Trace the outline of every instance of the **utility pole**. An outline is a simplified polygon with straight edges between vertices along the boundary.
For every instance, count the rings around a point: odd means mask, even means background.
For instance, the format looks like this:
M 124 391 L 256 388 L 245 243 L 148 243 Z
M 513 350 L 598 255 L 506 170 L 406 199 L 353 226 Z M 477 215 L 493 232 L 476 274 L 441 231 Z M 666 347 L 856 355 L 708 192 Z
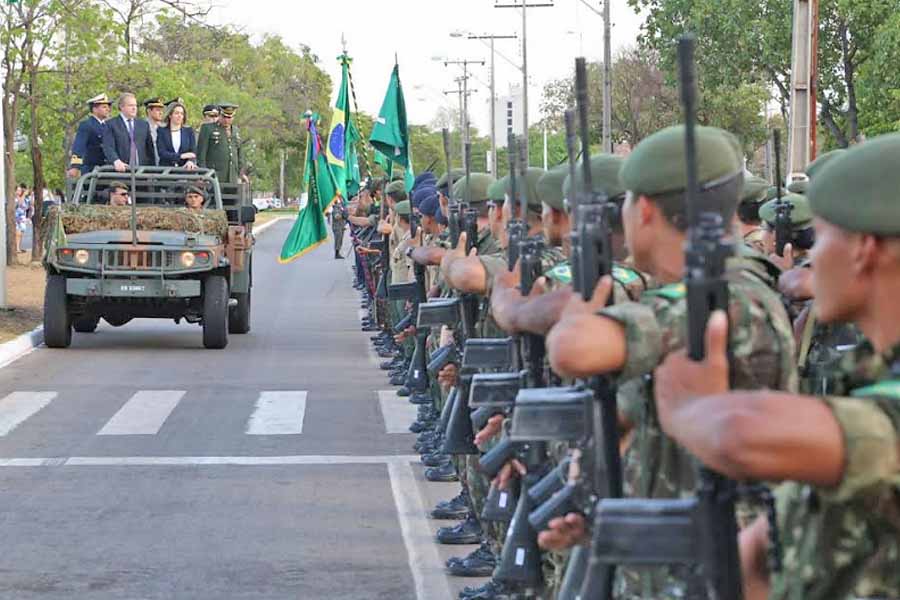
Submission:
M 469 78 L 468 67 L 471 64 L 485 65 L 484 61 L 480 60 L 474 60 L 464 59 L 462 60 L 450 60 L 444 61 L 445 67 L 451 65 L 462 65 L 463 69 L 463 75 L 461 79 L 461 88 L 459 92 L 461 96 L 461 121 L 462 125 L 461 130 L 461 142 L 463 157 L 463 164 L 465 164 L 465 144 L 469 142 L 468 96 L 469 92 L 467 83 Z
M 614 150 L 611 135 L 611 110 L 612 106 L 611 89 L 611 33 L 610 0 L 603 0 L 603 8 L 602 13 L 595 8 L 586 0 L 580 0 L 581 3 L 594 13 L 602 18 L 604 23 L 604 36 L 602 84 L 602 96 L 603 100 L 602 113 L 602 151 L 612 154 Z
M 527 8 L 549 7 L 553 7 L 554 3 L 540 3 L 528 4 L 526 0 L 521 0 L 521 3 L 511 4 L 495 4 L 495 8 L 520 8 L 522 12 L 522 65 L 521 69 L 523 77 L 523 128 L 524 144 L 527 150 L 529 148 L 528 117 L 528 82 L 527 59 Z M 526 157 L 530 154 L 526 151 Z
M 284 207 L 286 206 L 285 189 L 285 150 L 281 149 L 280 166 L 279 189 L 279 198 L 282 202 Z
M 497 39 L 516 39 L 517 35 L 495 35 L 491 34 L 477 35 L 469 34 L 466 39 L 474 40 L 490 40 L 490 45 L 491 56 L 490 65 L 490 105 L 491 139 L 491 173 L 493 177 L 497 178 L 497 154 L 496 131 L 495 123 L 496 121 L 496 104 L 495 81 L 495 60 L 496 56 L 494 44 Z
M 457 94 L 458 98 L 458 108 L 460 115 L 459 127 L 462 147 L 461 154 L 464 161 L 465 144 L 468 138 L 468 122 L 466 116 L 467 102 L 464 98 L 469 94 L 476 93 L 478 89 L 469 89 L 468 86 L 464 86 L 465 77 L 459 77 L 455 79 L 457 86 L 457 90 L 444 90 L 441 92 L 445 95 Z
M 794 174 L 803 172 L 808 164 L 815 158 L 816 130 L 817 117 L 816 112 L 816 63 L 818 40 L 818 0 L 793 0 L 793 18 L 790 117 L 787 173 L 789 182 Z
M 0 310 L 7 310 L 8 304 L 6 278 L 7 256 L 7 237 L 6 222 L 7 216 L 6 179 L 5 168 L 7 152 L 13 152 L 15 148 L 5 148 L 6 137 L 3 126 L 4 120 L 4 102 L 0 98 L 0 207 L 3 207 L 0 211 Z

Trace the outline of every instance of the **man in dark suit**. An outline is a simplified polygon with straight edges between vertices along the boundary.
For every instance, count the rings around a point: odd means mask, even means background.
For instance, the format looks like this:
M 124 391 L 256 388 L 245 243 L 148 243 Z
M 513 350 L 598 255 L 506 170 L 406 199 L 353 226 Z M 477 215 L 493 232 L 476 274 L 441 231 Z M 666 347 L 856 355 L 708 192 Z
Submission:
M 155 149 L 151 135 L 149 125 L 145 120 L 137 118 L 138 103 L 134 94 L 125 93 L 120 96 L 118 106 L 120 113 L 118 117 L 107 121 L 103 139 L 103 150 L 108 164 L 112 164 L 117 172 L 126 172 L 130 166 L 155 166 Z
M 73 144 L 67 175 L 74 178 L 91 171 L 97 166 L 101 166 L 106 163 L 102 145 L 105 122 L 109 117 L 111 104 L 106 94 L 101 94 L 87 101 L 91 112 L 90 116 L 79 124 Z

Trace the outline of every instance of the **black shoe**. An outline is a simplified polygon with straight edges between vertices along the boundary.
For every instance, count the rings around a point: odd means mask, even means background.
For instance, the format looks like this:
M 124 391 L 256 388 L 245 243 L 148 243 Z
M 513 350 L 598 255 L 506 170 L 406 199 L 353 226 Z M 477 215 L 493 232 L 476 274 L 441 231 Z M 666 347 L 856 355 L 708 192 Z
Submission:
M 439 445 L 434 441 L 429 440 L 425 441 L 415 442 L 413 446 L 413 450 L 422 455 L 430 454 L 439 450 Z
M 424 475 L 427 480 L 433 482 L 454 482 L 459 480 L 455 468 L 451 463 L 449 463 L 442 467 L 433 467 L 426 469 Z M 475 543 L 473 542 L 441 542 L 444 543 Z M 480 534 L 480 526 L 479 528 L 479 536 Z
M 410 432 L 415 433 L 419 433 L 427 431 L 433 431 L 436 424 L 432 418 L 431 420 L 418 420 L 412 423 L 408 428 Z
M 424 466 L 429 467 L 440 467 L 450 463 L 450 455 L 440 453 L 437 451 L 432 453 L 422 456 L 421 461 Z M 457 519 L 465 518 L 469 512 L 467 511 L 462 514 L 453 514 L 452 516 L 440 517 L 434 517 L 434 518 Z
M 406 378 L 405 373 L 403 374 L 399 374 L 391 377 L 389 381 L 391 385 L 400 386 L 404 385 Z M 399 396 L 399 391 L 398 394 Z
M 336 254 L 334 258 L 337 259 L 344 259 L 345 257 L 339 254 Z
M 433 429 L 429 430 L 426 430 L 418 434 L 417 438 L 417 442 L 426 443 L 434 443 L 439 436 Z
M 402 358 L 398 357 L 392 358 L 394 359 L 384 361 L 378 366 L 382 370 L 389 371 L 394 370 L 399 367 L 402 363 Z
M 397 351 L 394 349 L 380 349 L 376 350 L 376 354 L 381 358 L 388 359 L 393 359 L 398 357 Z
M 446 562 L 448 574 L 461 577 L 487 577 L 491 576 L 496 565 L 496 558 L 484 542 L 480 547 L 465 557 L 453 557 Z
M 378 331 L 378 327 L 374 325 L 366 326 L 365 325 L 361 327 L 361 331 L 366 332 L 371 332 Z
M 492 579 L 482 586 L 476 587 L 467 587 L 462 590 L 458 596 L 460 600 L 506 600 L 512 598 L 510 590 L 504 585 Z
M 450 500 L 439 502 L 432 510 L 430 514 L 432 518 L 444 520 L 453 519 L 467 519 L 470 512 L 464 492 L 462 492 Z M 445 455 L 449 461 L 449 455 Z
M 477 520 L 471 517 L 454 526 L 442 527 L 437 531 L 436 536 L 438 543 L 455 545 L 462 544 L 473 544 L 482 542 L 482 535 L 481 528 Z
M 431 405 L 433 401 L 429 393 L 423 392 L 416 392 L 410 396 L 409 401 L 410 403 L 418 405 Z
M 403 384 L 396 392 L 397 396 L 402 397 L 407 397 L 411 394 L 409 388 L 404 385 Z

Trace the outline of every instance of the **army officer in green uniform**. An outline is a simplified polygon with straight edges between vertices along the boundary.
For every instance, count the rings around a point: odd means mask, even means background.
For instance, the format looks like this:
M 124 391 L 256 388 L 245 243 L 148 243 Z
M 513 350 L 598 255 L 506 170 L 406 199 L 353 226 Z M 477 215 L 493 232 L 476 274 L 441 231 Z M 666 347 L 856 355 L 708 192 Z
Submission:
M 198 145 L 198 166 L 215 169 L 220 183 L 236 183 L 248 181 L 244 168 L 242 156 L 240 135 L 237 127 L 233 125 L 234 116 L 238 106 L 230 103 L 220 104 L 220 114 L 218 122 L 214 124 L 207 124 L 201 127 Z

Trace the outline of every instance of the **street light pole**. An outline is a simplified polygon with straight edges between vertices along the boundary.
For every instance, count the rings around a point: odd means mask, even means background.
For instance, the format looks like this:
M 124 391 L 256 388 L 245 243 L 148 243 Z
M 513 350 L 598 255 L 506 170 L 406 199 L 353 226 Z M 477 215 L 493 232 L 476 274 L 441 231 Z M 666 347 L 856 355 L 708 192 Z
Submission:
M 460 91 L 461 97 L 461 109 L 462 113 L 461 118 L 462 125 L 461 132 L 461 143 L 463 155 L 463 163 L 465 163 L 465 144 L 469 142 L 468 96 L 469 92 L 467 83 L 469 78 L 468 69 L 468 64 L 474 64 L 485 65 L 484 61 L 463 59 L 465 60 L 448 60 L 443 62 L 445 66 L 453 64 L 462 65 L 463 69 L 462 86 Z
M 604 0 L 603 14 L 604 26 L 604 59 L 603 82 L 603 108 L 602 137 L 603 151 L 613 154 L 613 149 L 611 135 L 611 110 L 612 106 L 611 89 L 611 34 L 610 11 L 610 0 Z

